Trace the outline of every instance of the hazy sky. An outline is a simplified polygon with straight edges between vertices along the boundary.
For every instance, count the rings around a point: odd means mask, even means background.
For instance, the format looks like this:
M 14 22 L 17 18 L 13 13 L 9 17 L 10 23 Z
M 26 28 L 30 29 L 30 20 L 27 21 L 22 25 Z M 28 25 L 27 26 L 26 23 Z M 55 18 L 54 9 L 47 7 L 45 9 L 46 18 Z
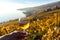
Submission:
M 0 22 L 13 19 L 20 18 L 22 15 L 22 17 L 25 16 L 21 13 L 19 12 L 21 11 L 17 11 L 17 9 L 29 7 L 34 6 L 36 6 L 48 3 L 57 1 L 59 0 L 0 0 Z

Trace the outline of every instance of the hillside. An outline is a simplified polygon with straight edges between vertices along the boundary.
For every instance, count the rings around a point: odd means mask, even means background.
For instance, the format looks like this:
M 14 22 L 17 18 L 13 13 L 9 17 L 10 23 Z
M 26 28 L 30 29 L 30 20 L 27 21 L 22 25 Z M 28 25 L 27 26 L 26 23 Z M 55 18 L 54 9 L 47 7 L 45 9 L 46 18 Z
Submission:
M 27 39 L 32 40 L 36 40 L 34 39 L 38 40 L 42 39 L 40 40 L 60 40 L 60 24 L 59 26 L 60 22 L 60 9 L 56 9 L 58 10 L 54 10 L 46 12 L 37 13 L 34 15 L 29 16 L 25 18 L 22 18 L 20 22 L 19 23 L 18 19 L 10 21 L 0 24 L 0 36 L 11 33 L 12 32 L 16 30 L 18 31 L 22 31 L 24 29 L 20 29 L 22 28 L 20 27 L 24 25 L 21 25 L 21 22 L 27 21 L 31 24 L 29 24 L 29 28 L 25 30 L 25 31 L 29 33 L 29 36 L 24 38 L 24 40 L 29 40 Z M 26 25 L 26 24 L 25 23 L 25 25 Z
M 60 1 L 56 2 L 50 3 L 42 5 L 41 5 L 34 7 L 27 8 L 19 9 L 18 10 L 24 11 L 24 14 L 26 14 L 26 16 L 35 15 L 37 12 L 41 13 L 42 12 L 51 11 L 57 9 L 59 9 L 60 7 Z M 27 12 L 25 12 L 25 11 L 26 11 Z

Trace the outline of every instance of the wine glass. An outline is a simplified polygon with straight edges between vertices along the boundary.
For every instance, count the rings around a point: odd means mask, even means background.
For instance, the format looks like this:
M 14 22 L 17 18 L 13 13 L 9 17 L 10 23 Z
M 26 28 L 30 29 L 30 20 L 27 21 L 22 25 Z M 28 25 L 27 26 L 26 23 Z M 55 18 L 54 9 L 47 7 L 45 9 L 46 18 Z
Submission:
M 29 22 L 25 20 L 25 21 L 20 22 L 20 26 L 22 27 L 19 28 L 23 29 L 24 34 L 26 32 L 27 33 L 25 30 L 30 27 L 29 26 L 30 23 Z

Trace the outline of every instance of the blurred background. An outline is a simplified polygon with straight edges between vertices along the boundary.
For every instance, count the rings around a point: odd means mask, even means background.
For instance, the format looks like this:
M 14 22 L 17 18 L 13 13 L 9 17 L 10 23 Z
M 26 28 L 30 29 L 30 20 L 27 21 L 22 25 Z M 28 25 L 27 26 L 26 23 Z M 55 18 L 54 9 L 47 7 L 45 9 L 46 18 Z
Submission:
M 15 19 L 23 17 L 25 17 L 25 15 L 21 12 L 23 11 L 18 11 L 17 9 L 23 8 L 32 7 L 40 5 L 47 4 L 53 2 L 60 1 L 58 0 L 0 0 L 0 23 L 3 22 Z

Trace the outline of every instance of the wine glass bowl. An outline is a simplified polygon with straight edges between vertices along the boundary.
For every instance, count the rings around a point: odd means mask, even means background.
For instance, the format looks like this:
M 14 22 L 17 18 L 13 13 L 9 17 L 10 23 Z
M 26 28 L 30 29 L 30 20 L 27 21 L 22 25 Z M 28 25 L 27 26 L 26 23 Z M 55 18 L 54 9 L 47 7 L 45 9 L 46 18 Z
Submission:
M 19 27 L 25 31 L 28 27 L 29 29 L 29 22 L 27 21 L 23 21 L 21 22 L 20 23 L 20 24 L 21 27 Z

